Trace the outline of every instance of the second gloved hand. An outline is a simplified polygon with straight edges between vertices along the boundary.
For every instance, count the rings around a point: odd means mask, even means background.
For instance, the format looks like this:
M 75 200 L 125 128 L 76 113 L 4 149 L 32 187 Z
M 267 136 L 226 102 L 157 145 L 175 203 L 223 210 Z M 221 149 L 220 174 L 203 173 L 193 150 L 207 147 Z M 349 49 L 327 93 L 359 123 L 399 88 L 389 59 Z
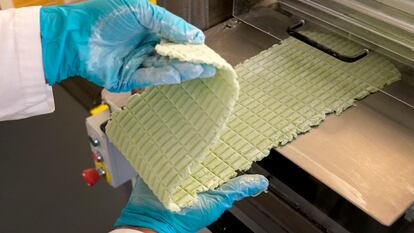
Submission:
M 122 212 L 115 225 L 117 227 L 143 227 L 151 229 L 159 233 L 194 233 L 209 225 L 219 218 L 224 211 L 230 208 L 234 202 L 250 196 L 256 195 L 264 191 L 268 188 L 268 181 L 264 176 L 258 175 L 243 175 L 232 179 L 218 189 L 205 192 L 198 194 L 197 198 L 193 205 L 183 209 L 179 212 L 173 212 L 167 209 L 161 204 L 141 178 L 138 178 L 128 203 Z
M 52 85 L 72 76 L 81 76 L 98 85 L 115 92 L 127 91 L 134 89 L 163 84 L 174 84 L 193 79 L 213 76 L 216 71 L 214 67 L 203 64 L 194 64 L 181 62 L 177 60 L 159 56 L 154 50 L 155 45 L 163 38 L 179 43 L 204 43 L 204 36 L 201 31 L 183 20 L 162 8 L 149 3 L 145 0 L 93 0 L 82 3 L 67 5 L 42 7 L 40 13 L 42 50 L 44 69 L 47 82 Z

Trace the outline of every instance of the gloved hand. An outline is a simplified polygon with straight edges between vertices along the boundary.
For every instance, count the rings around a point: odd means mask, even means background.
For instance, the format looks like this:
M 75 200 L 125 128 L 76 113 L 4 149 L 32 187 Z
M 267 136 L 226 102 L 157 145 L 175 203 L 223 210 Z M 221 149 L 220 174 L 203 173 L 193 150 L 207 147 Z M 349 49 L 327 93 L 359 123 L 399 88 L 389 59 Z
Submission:
M 126 207 L 122 212 L 121 215 L 115 224 L 116 227 L 125 226 L 145 227 L 153 230 L 159 233 L 194 233 L 212 223 L 219 218 L 221 214 L 232 206 L 233 202 L 240 200 L 246 197 L 258 194 L 266 190 L 268 186 L 268 180 L 264 177 L 260 175 L 242 175 L 231 180 L 216 190 L 204 192 L 199 194 L 195 203 L 190 207 L 185 208 L 178 212 L 172 212 L 164 208 L 164 207 L 153 194 L 145 183 L 139 177 Z
M 147 0 L 92 0 L 86 2 L 68 5 L 42 7 L 40 11 L 41 35 L 44 70 L 47 82 L 52 85 L 72 76 L 81 76 L 98 85 L 102 86 L 111 91 L 118 92 L 155 85 L 166 84 L 174 84 L 196 78 L 210 77 L 214 75 L 216 70 L 213 66 L 187 63 L 157 55 L 154 50 L 154 46 L 163 38 L 179 43 L 204 43 L 204 35 L 200 30 L 162 8 L 147 2 Z

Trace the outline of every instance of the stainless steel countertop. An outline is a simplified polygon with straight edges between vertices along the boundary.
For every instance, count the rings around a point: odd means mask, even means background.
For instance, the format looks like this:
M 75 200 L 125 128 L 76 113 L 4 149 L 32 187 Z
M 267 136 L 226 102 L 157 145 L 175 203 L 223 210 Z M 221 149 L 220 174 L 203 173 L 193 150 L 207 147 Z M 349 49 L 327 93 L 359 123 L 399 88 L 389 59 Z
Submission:
M 285 146 L 277 148 L 279 152 L 374 218 L 383 224 L 390 225 L 404 213 L 406 209 L 414 203 L 414 110 L 381 93 L 375 93 L 356 103 L 357 106 L 349 109 L 339 116 L 331 115 L 320 125 Z M 266 49 L 279 41 L 244 23 L 237 23 L 234 19 L 216 26 L 206 32 L 206 43 L 219 53 L 233 65 L 240 63 Z M 414 85 L 408 85 L 407 76 L 403 76 L 405 81 L 399 81 L 386 88 L 414 104 Z M 409 72 L 404 72 L 403 75 L 410 75 L 414 74 Z

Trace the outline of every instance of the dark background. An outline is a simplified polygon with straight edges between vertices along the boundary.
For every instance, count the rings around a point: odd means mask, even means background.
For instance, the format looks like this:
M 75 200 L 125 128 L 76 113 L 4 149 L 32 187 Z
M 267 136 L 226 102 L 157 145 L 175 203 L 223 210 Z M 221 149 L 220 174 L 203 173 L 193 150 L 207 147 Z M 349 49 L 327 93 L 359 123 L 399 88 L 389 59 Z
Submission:
M 129 195 L 129 187 L 114 189 L 103 181 L 99 182 L 95 187 L 90 188 L 86 186 L 81 177 L 82 169 L 93 166 L 84 120 L 88 115 L 88 111 L 61 87 L 56 85 L 54 91 L 56 111 L 51 114 L 16 121 L 0 122 L 0 233 L 40 232 L 44 233 L 53 232 L 67 233 L 80 232 L 108 232 L 124 206 Z

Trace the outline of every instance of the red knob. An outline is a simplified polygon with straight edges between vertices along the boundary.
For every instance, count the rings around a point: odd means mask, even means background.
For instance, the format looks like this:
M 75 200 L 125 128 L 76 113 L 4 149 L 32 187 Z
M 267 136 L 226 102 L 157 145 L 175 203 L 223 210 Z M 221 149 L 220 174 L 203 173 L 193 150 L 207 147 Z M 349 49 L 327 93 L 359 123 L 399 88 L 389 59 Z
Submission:
M 100 177 L 100 176 L 96 168 L 90 168 L 83 170 L 82 175 L 84 180 L 89 187 L 93 186 L 99 181 Z

